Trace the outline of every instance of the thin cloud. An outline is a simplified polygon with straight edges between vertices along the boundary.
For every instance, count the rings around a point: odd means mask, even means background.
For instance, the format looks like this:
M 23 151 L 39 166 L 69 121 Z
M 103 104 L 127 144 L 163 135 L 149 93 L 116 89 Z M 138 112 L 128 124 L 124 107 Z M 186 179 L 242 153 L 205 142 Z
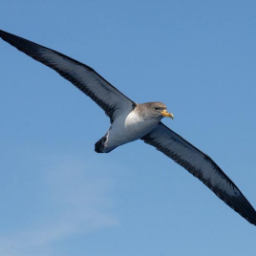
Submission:
M 45 208 L 45 213 L 39 212 L 31 221 L 31 225 L 21 230 L 15 230 L 9 235 L 0 235 L 0 255 L 13 256 L 30 256 L 28 255 L 38 256 L 42 255 L 47 256 L 51 256 L 51 246 L 55 242 L 68 238 L 68 237 L 89 232 L 93 232 L 98 229 L 114 227 L 118 225 L 117 217 L 111 213 L 111 209 L 112 201 L 110 195 L 115 180 L 111 177 L 100 177 L 97 173 L 97 169 L 93 169 L 94 175 L 91 168 L 86 168 L 86 162 L 72 155 L 59 156 L 54 159 L 50 156 L 43 156 L 43 161 L 40 156 L 36 161 L 43 167 L 36 169 L 42 180 L 40 183 L 40 193 L 36 194 L 43 205 L 40 209 Z

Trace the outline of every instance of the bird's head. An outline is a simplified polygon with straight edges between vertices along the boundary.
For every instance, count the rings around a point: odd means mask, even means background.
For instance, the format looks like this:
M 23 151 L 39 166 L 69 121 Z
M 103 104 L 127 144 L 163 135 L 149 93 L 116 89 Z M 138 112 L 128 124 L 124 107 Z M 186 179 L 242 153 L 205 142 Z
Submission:
M 173 113 L 169 113 L 167 110 L 167 109 L 166 105 L 160 102 L 151 102 L 153 103 L 149 103 L 151 108 L 151 112 L 153 116 L 161 118 L 166 117 L 172 118 L 173 120 L 174 116 Z

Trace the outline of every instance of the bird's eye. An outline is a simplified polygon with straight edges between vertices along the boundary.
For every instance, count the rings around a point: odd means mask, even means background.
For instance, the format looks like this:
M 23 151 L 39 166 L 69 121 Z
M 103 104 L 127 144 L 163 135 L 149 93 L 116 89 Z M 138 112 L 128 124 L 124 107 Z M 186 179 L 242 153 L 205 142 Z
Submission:
M 155 107 L 155 110 L 160 110 L 160 107 Z

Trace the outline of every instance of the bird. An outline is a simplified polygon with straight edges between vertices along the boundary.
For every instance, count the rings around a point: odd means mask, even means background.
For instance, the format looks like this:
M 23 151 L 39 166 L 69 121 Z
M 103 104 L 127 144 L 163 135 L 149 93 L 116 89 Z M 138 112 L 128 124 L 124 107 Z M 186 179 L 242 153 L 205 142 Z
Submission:
M 201 181 L 222 200 L 235 211 L 247 220 L 251 224 L 256 225 L 256 211 L 239 189 L 234 183 L 211 158 L 184 139 L 160 121 L 164 118 L 174 118 L 173 114 L 167 111 L 167 106 L 160 102 L 148 102 L 143 104 L 139 104 L 130 99 L 107 81 L 92 68 L 84 64 L 61 53 L 28 40 L 10 33 L 0 30 L 0 37 L 8 43 L 29 56 L 54 70 L 60 75 L 69 81 L 89 97 L 100 107 L 104 110 L 106 115 L 110 118 L 110 127 L 104 136 L 97 141 L 95 145 L 95 151 L 98 153 L 107 153 L 124 144 L 137 140 L 141 140 L 148 144 L 153 146 L 159 151 L 183 167 L 190 173 Z

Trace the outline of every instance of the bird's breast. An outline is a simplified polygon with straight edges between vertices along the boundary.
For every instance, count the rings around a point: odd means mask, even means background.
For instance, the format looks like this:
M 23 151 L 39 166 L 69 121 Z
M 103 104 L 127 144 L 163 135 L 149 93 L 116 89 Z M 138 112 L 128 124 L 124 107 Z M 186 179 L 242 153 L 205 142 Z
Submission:
M 116 147 L 123 144 L 139 139 L 144 136 L 148 133 L 158 124 L 160 120 L 153 118 L 155 119 L 144 119 L 144 118 L 134 111 L 133 111 L 129 113 L 129 114 L 121 116 L 117 119 L 116 119 L 112 125 L 110 130 L 109 131 L 107 145 L 105 146 L 112 147 Z
M 160 121 L 157 119 L 152 119 L 154 118 L 148 119 L 148 118 L 146 119 L 144 118 L 136 112 L 134 111 L 132 111 L 126 118 L 124 122 L 124 127 L 127 131 L 128 132 L 133 133 L 133 132 L 137 134 L 140 133 L 144 134 L 142 135 L 147 135 L 143 133 L 147 133 L 154 128 L 154 126 Z

